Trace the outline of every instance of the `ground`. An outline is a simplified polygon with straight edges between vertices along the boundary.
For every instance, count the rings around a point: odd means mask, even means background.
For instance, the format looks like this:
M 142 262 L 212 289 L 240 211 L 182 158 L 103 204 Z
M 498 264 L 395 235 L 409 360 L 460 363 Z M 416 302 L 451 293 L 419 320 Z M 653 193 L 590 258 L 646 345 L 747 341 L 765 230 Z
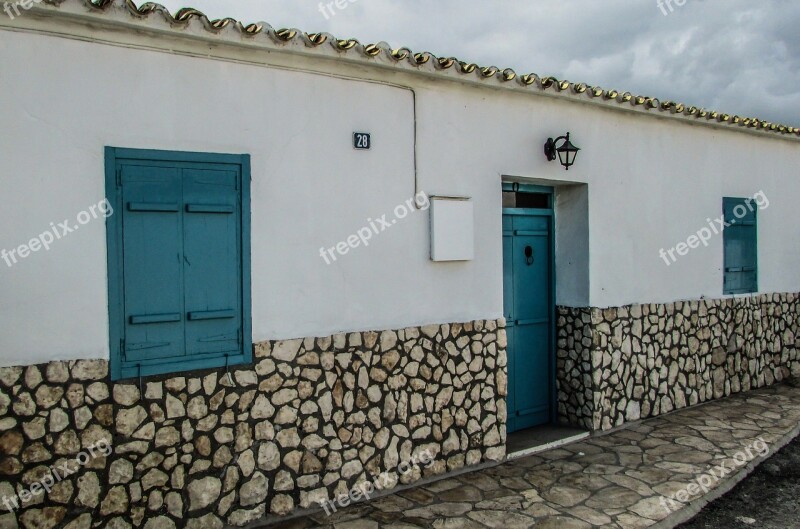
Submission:
M 689 523 L 679 526 L 679 529 L 749 529 L 753 528 L 766 529 L 800 529 L 800 437 L 792 442 L 757 468 L 752 474 L 729 493 L 711 504 Z
M 349 507 L 338 506 L 334 512 L 318 512 L 289 521 L 266 520 L 262 528 L 281 529 L 523 529 L 533 527 L 548 529 L 643 529 L 661 522 L 666 527 L 671 515 L 734 478 L 746 463 L 771 454 L 770 446 L 780 446 L 796 434 L 800 416 L 800 388 L 778 384 L 632 424 L 603 435 L 597 435 L 563 447 L 408 489 L 368 502 L 357 502 Z M 755 497 L 737 515 L 753 516 L 753 512 L 782 513 L 775 525 L 767 526 L 759 519 L 751 524 L 735 525 L 719 518 L 690 528 L 726 529 L 738 527 L 800 529 L 797 475 L 800 468 L 800 447 L 794 445 L 786 464 L 766 461 L 759 472 L 769 471 L 785 477 L 784 483 L 767 474 L 754 488 L 766 493 L 774 503 L 766 503 Z

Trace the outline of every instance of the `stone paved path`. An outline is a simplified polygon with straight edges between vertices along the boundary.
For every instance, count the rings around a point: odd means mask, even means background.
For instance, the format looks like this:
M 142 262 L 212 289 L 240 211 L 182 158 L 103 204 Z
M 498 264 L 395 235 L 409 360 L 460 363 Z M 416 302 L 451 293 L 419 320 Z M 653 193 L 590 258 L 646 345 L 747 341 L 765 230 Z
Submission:
M 705 495 L 695 481 L 702 476 L 710 492 L 731 482 L 731 478 L 751 460 L 766 452 L 760 438 L 770 447 L 786 438 L 800 424 L 800 389 L 782 385 L 736 396 L 631 425 L 607 435 L 590 438 L 563 448 L 516 460 L 488 469 L 450 478 L 338 511 L 331 516 L 321 513 L 271 526 L 275 529 L 303 529 L 317 527 L 340 529 L 434 529 L 537 528 L 582 529 L 591 527 L 628 529 L 649 527 L 668 517 L 670 508 L 680 510 L 683 505 L 665 500 L 683 491 L 685 501 L 690 502 Z M 731 475 L 716 482 L 710 473 L 721 476 L 724 467 Z

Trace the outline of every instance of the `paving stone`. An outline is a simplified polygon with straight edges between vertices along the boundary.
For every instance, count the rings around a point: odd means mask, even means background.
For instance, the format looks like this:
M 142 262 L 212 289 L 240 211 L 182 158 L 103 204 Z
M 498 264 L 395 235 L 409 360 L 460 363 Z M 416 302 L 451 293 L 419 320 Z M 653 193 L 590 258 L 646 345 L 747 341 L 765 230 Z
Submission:
M 636 479 L 640 480 L 648 485 L 653 486 L 665 482 L 674 474 L 666 470 L 653 467 L 648 468 L 632 469 L 626 471 L 625 474 Z
M 539 529 L 591 529 L 593 526 L 583 521 L 574 518 L 562 516 L 557 516 L 555 517 L 551 517 L 541 522 L 537 523 L 535 527 Z
M 520 495 L 514 495 L 512 496 L 504 496 L 493 499 L 481 501 L 475 505 L 475 508 L 479 510 L 501 510 L 505 511 L 520 510 L 524 501 L 524 497 Z
M 628 513 L 622 513 L 617 518 L 618 525 L 624 529 L 644 529 L 651 526 L 656 522 Z
M 618 485 L 632 490 L 643 496 L 655 495 L 653 489 L 643 482 L 632 477 L 624 475 L 614 475 L 606 477 L 609 481 Z
M 501 511 L 490 511 L 476 511 L 468 514 L 469 518 L 482 524 L 491 529 L 527 529 L 533 525 L 534 520 L 527 516 L 513 512 Z
M 585 490 L 593 491 L 601 489 L 609 485 L 611 478 L 615 477 L 615 475 L 609 475 L 603 476 L 592 473 L 576 473 L 563 476 L 558 480 L 558 484 L 562 486 L 568 486 L 574 488 L 587 489 Z
M 442 519 L 434 521 L 432 525 L 434 529 L 484 529 L 484 526 L 473 520 L 463 517 L 458 518 Z
M 446 491 L 452 490 L 458 488 L 463 487 L 462 483 L 455 479 L 445 479 L 430 484 L 425 486 L 424 488 L 429 491 L 435 493 L 440 493 Z
M 591 496 L 591 492 L 589 490 L 558 485 L 553 487 L 549 490 L 540 494 L 546 500 L 564 507 L 571 507 L 581 503 Z
M 627 488 L 616 486 L 612 486 L 601 490 L 595 494 L 588 500 L 586 501 L 586 505 L 592 508 L 599 509 L 620 509 L 630 507 L 642 498 L 639 494 Z
M 612 523 L 612 519 L 610 517 L 603 513 L 585 506 L 577 506 L 570 509 L 570 513 L 576 517 L 594 526 L 600 526 Z
M 370 503 L 371 506 L 382 512 L 404 512 L 410 509 L 414 506 L 414 503 L 409 500 L 404 498 L 398 494 L 395 494 L 378 499 Z
M 422 504 L 428 504 L 433 502 L 436 497 L 435 494 L 423 489 L 419 488 L 417 489 L 411 489 L 398 494 L 403 497 L 414 502 Z
M 360 519 L 361 520 L 356 520 L 339 523 L 334 525 L 334 529 L 379 529 L 379 525 L 378 522 L 370 520 Z
M 554 508 L 544 504 L 533 504 L 522 511 L 537 519 L 543 518 L 547 518 L 557 516 L 561 514 L 561 511 L 557 510 Z
M 656 521 L 662 519 L 665 512 L 664 507 L 658 497 L 650 497 L 641 500 L 629 508 L 630 511 L 645 518 Z
M 404 514 L 409 517 L 429 519 L 433 518 L 442 517 L 448 518 L 462 515 L 472 510 L 472 505 L 467 503 L 439 503 L 428 506 L 407 510 Z
M 481 491 L 475 487 L 469 486 L 464 486 L 459 483 L 459 487 L 440 492 L 438 495 L 439 500 L 444 501 L 453 501 L 457 502 L 461 501 L 476 502 L 481 501 L 482 497 Z
M 500 487 L 499 483 L 488 476 L 483 474 L 476 474 L 470 475 L 468 480 L 466 482 L 462 477 L 461 481 L 472 485 L 483 491 L 489 491 L 498 489 Z

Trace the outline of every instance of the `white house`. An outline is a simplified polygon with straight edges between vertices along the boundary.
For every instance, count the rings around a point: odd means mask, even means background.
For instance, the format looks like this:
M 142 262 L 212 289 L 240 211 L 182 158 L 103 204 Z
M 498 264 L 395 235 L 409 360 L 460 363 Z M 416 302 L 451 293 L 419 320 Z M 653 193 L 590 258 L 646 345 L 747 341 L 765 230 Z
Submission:
M 594 432 L 779 381 L 800 371 L 799 181 L 800 129 L 626 93 L 320 34 L 208 18 L 190 8 L 172 15 L 161 6 L 120 1 L 65 0 L 54 5 L 30 2 L 0 19 L 0 475 L 0 527 L 145 527 L 223 527 L 306 510 L 384 472 L 406 467 L 403 483 L 505 458 L 507 433 L 545 424 L 565 422 Z M 567 134 L 578 153 L 543 153 L 548 138 L 563 149 Z M 75 473 L 56 475 L 66 463 Z

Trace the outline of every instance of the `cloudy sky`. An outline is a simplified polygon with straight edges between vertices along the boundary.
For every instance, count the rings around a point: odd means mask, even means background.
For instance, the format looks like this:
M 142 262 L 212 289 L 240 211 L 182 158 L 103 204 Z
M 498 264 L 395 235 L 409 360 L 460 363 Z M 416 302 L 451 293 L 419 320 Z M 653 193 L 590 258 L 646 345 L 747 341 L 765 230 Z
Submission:
M 319 0 L 160 0 L 173 11 L 188 4 L 215 18 L 230 16 L 246 22 L 264 21 L 277 28 L 293 27 L 310 32 L 322 31 L 368 43 L 384 40 L 394 47 L 406 46 L 415 51 L 429 51 L 437 55 L 452 56 L 484 66 L 511 67 L 521 73 L 533 72 L 658 98 L 796 126 L 800 124 L 800 3 L 796 0 L 594 0 L 339 0 L 344 9 L 326 8 Z

